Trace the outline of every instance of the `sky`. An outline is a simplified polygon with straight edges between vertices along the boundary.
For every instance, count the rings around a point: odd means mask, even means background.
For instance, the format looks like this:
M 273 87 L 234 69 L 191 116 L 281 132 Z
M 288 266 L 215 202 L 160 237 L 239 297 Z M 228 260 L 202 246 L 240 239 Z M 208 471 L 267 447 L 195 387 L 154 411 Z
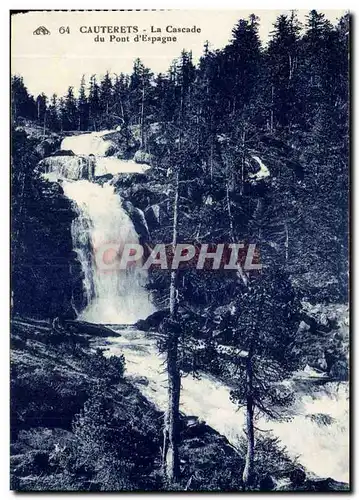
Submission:
M 100 77 L 108 71 L 112 74 L 131 73 L 134 59 L 138 57 L 155 73 L 166 72 L 173 60 L 178 57 L 182 49 L 192 50 L 195 63 L 203 52 L 204 43 L 207 39 L 211 49 L 223 48 L 231 37 L 231 30 L 240 18 L 246 18 L 253 12 L 249 10 L 211 10 L 102 11 L 48 11 L 30 12 L 12 16 L 11 56 L 12 74 L 21 74 L 29 92 L 35 96 L 42 92 L 50 96 L 54 93 L 60 96 L 65 94 L 69 86 L 73 86 L 76 92 L 83 74 L 87 83 L 92 74 L 96 74 Z M 283 10 L 255 10 L 255 14 L 260 18 L 259 34 L 264 44 L 268 41 L 275 21 L 278 15 L 291 13 Z M 95 41 L 96 34 L 87 32 L 91 26 L 123 26 L 126 33 L 116 35 L 112 33 L 113 38 L 110 42 L 111 33 L 101 34 L 105 39 L 104 43 Z M 164 36 L 177 38 L 176 42 L 161 43 L 135 40 L 136 32 L 127 26 L 138 26 L 138 35 L 155 37 Z M 335 23 L 347 11 L 343 10 L 321 10 L 331 22 Z M 198 30 L 194 33 L 170 33 L 165 31 L 167 26 L 179 28 L 193 28 Z M 45 35 L 35 35 L 34 31 L 40 26 L 44 26 L 51 34 Z M 308 11 L 297 10 L 299 21 L 304 22 Z M 118 41 L 116 37 L 125 37 L 126 41 Z

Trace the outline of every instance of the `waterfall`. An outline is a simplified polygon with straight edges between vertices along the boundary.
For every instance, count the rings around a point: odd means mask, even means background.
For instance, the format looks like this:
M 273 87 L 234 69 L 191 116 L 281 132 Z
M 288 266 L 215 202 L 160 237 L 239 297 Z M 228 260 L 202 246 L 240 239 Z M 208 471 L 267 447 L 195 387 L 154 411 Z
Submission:
M 145 271 L 136 267 L 126 270 L 113 269 L 106 265 L 106 259 L 110 259 L 107 263 L 115 260 L 120 253 L 125 243 L 138 243 L 138 237 L 131 220 L 123 208 L 119 197 L 115 192 L 113 186 L 106 184 L 102 186 L 85 180 L 74 182 L 64 181 L 63 186 L 66 196 L 74 201 L 79 215 L 74 221 L 72 227 L 72 235 L 74 247 L 80 261 L 84 274 L 84 287 L 88 304 L 85 310 L 81 313 L 80 318 L 95 323 L 129 324 L 146 317 L 154 311 L 148 293 L 145 288 L 147 275 Z
M 73 247 L 82 266 L 84 291 L 87 305 L 78 318 L 96 323 L 129 324 L 146 317 L 154 311 L 150 296 L 145 287 L 147 279 L 146 272 L 136 267 L 125 271 L 113 270 L 101 267 L 98 258 L 111 261 L 120 253 L 124 243 L 138 243 L 138 236 L 130 219 L 112 185 L 108 183 L 101 185 L 91 181 L 75 164 L 84 158 L 89 161 L 89 155 L 94 155 L 95 167 L 95 177 L 104 173 L 142 172 L 149 167 L 103 155 L 108 151 L 101 141 L 101 132 L 65 138 L 61 148 L 71 150 L 82 156 L 60 156 L 61 160 L 50 160 L 49 167 L 43 174 L 54 180 L 61 178 L 64 191 L 67 197 L 72 200 L 78 215 L 72 224 Z M 328 384 L 318 387 L 309 385 L 305 391 L 299 383 L 295 387 L 297 403 L 288 422 L 276 422 L 260 419 L 257 426 L 264 431 L 272 431 L 288 449 L 291 458 L 299 456 L 299 462 L 311 472 L 323 477 L 330 477 L 347 482 L 349 473 L 347 463 L 349 441 L 348 436 L 348 384 Z M 245 412 L 233 404 L 230 398 L 231 388 L 210 375 L 201 374 L 200 380 L 189 375 L 182 378 L 181 399 L 181 411 L 188 415 L 196 415 L 225 436 L 233 445 L 237 445 L 245 420 Z M 163 365 L 165 358 L 157 351 L 156 338 L 130 328 L 114 327 L 122 336 L 106 340 L 107 355 L 126 355 L 126 373 L 131 377 L 147 377 L 148 385 L 138 381 L 138 389 L 161 410 L 166 409 L 168 395 Z
M 125 270 L 114 269 L 111 263 L 116 263 L 125 243 L 138 243 L 138 236 L 130 218 L 122 206 L 121 200 L 114 187 L 108 183 L 101 185 L 91 181 L 93 175 L 88 175 L 89 169 L 82 167 L 95 162 L 95 176 L 109 171 L 109 163 L 115 173 L 132 171 L 143 172 L 147 166 L 94 154 L 106 152 L 106 148 L 101 146 L 101 133 L 93 133 L 65 138 L 61 148 L 75 150 L 78 154 L 95 156 L 61 156 L 51 158 L 43 175 L 50 180 L 61 179 L 65 195 L 73 201 L 78 217 L 73 221 L 71 229 L 74 249 L 81 264 L 84 277 L 83 286 L 87 305 L 78 318 L 95 323 L 130 324 L 145 318 L 154 311 L 150 296 L 145 287 L 147 279 L 147 272 L 137 267 Z
M 55 156 L 46 158 L 39 162 L 38 169 L 47 180 L 54 181 L 60 179 L 78 180 L 87 177 L 88 167 L 88 162 L 83 157 L 71 156 Z

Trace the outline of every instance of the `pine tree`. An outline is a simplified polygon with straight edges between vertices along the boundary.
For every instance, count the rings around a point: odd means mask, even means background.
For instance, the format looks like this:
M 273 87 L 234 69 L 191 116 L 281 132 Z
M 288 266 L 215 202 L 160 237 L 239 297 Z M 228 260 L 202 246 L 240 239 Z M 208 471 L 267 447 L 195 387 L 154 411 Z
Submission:
M 253 485 L 253 470 L 255 454 L 255 421 L 260 415 L 264 415 L 271 419 L 288 419 L 286 410 L 293 400 L 293 393 L 284 385 L 280 385 L 298 366 L 297 361 L 292 352 L 297 324 L 297 304 L 295 295 L 286 275 L 279 269 L 272 269 L 271 273 L 267 271 L 259 278 L 254 279 L 236 301 L 234 314 L 237 324 L 235 328 L 235 344 L 242 356 L 234 355 L 234 362 L 238 367 L 238 379 L 237 386 L 231 393 L 231 399 L 240 406 L 244 406 L 246 410 L 246 429 L 247 451 L 245 465 L 242 478 L 245 490 Z
M 299 37 L 301 26 L 294 12 L 290 17 L 283 15 L 279 16 L 274 25 L 274 30 L 267 51 L 267 60 L 269 75 L 268 97 L 270 112 L 270 132 L 273 133 L 277 128 L 290 130 L 297 116 L 296 101 L 297 103 L 298 67 L 298 62 L 300 46 L 299 41 Z
M 110 77 L 109 72 L 106 73 L 100 84 L 100 107 L 102 115 L 108 123 L 105 123 L 105 127 L 110 125 L 109 120 L 109 115 L 112 111 L 113 103 L 113 90 L 112 81 Z
M 240 20 L 232 31 L 232 41 L 223 51 L 224 60 L 223 63 L 223 70 L 224 88 L 226 99 L 230 104 L 229 111 L 231 118 L 235 117 L 237 112 L 243 109 L 243 106 L 248 105 L 251 99 L 255 94 L 258 86 L 258 78 L 260 69 L 261 53 L 261 45 L 258 30 L 258 19 L 253 13 L 248 20 Z
M 39 95 L 38 95 L 36 99 L 37 119 L 37 121 L 41 124 L 45 123 L 44 122 L 45 116 L 47 109 L 47 99 L 46 95 L 43 93 Z
M 66 95 L 64 99 L 63 118 L 63 130 L 78 130 L 78 124 L 79 116 L 77 107 L 77 103 L 74 94 L 73 89 L 74 88 L 70 86 Z
M 54 94 L 51 98 L 50 104 L 48 110 L 48 126 L 50 130 L 55 131 L 59 131 L 61 127 L 60 122 L 58 106 L 58 101 L 57 96 L 58 95 Z
M 88 130 L 89 124 L 89 105 L 86 94 L 85 85 L 85 77 L 83 76 L 81 80 L 78 102 L 78 110 L 79 120 L 78 129 L 84 131 Z
M 114 106 L 113 110 L 115 118 L 121 120 L 122 125 L 128 124 L 128 79 L 122 72 L 120 75 L 116 75 L 115 80 L 113 87 L 113 96 Z
M 14 122 L 20 117 L 30 119 L 36 119 L 36 110 L 37 112 L 36 104 L 32 96 L 30 96 L 21 76 L 15 75 L 11 77 L 11 108 L 12 118 Z
M 129 104 L 130 110 L 130 114 L 134 117 L 135 123 L 139 125 L 140 133 L 140 147 L 145 149 L 145 138 L 146 116 L 150 99 L 152 74 L 149 69 L 144 66 L 140 59 L 136 59 L 134 63 L 133 73 L 131 74 L 129 88 L 129 96 L 130 100 Z
M 90 84 L 88 101 L 89 107 L 89 125 L 91 129 L 96 131 L 98 127 L 98 121 L 100 113 L 100 92 L 95 75 L 92 75 L 90 79 Z

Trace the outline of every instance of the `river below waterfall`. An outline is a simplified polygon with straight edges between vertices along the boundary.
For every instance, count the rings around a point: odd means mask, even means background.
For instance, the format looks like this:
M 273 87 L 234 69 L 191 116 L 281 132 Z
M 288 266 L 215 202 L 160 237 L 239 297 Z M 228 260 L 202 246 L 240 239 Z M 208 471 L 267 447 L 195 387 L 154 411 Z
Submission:
M 163 410 L 166 404 L 166 376 L 163 356 L 157 351 L 155 335 L 149 335 L 129 327 L 115 327 L 120 324 L 131 324 L 155 311 L 146 287 L 146 274 L 136 269 L 122 272 L 105 272 L 96 263 L 96 251 L 110 243 L 117 253 L 124 242 L 138 242 L 138 237 L 130 218 L 122 206 L 121 200 L 110 183 L 96 184 L 96 177 L 106 173 L 143 172 L 149 166 L 106 156 L 110 143 L 108 137 L 111 131 L 101 133 L 83 134 L 65 138 L 61 146 L 62 150 L 71 150 L 76 156 L 58 156 L 47 163 L 44 174 L 52 181 L 61 180 L 66 196 L 72 200 L 78 215 L 72 226 L 73 246 L 82 267 L 84 278 L 83 282 L 87 305 L 83 311 L 79 311 L 79 318 L 96 323 L 110 324 L 121 336 L 98 341 L 97 345 L 108 348 L 108 355 L 124 354 L 126 361 L 126 374 L 131 376 L 141 392 L 159 408 Z M 305 390 L 298 390 L 296 405 L 291 422 L 269 422 L 262 420 L 257 424 L 262 430 L 272 429 L 274 435 L 279 437 L 292 457 L 298 457 L 300 462 L 309 471 L 321 477 L 331 477 L 340 481 L 348 481 L 348 385 L 330 383 L 315 386 L 308 383 Z M 243 431 L 244 415 L 229 399 L 229 386 L 205 374 L 198 380 L 189 375 L 182 379 L 181 409 L 185 414 L 197 416 L 225 436 L 234 446 Z M 82 172 L 90 162 L 95 161 L 94 179 L 82 179 Z
M 260 429 L 272 431 L 286 447 L 291 457 L 298 457 L 299 462 L 310 472 L 321 477 L 331 477 L 339 481 L 348 482 L 349 474 L 347 463 L 349 441 L 348 434 L 348 384 L 327 383 L 315 388 L 308 380 L 307 373 L 302 373 L 297 376 L 305 384 L 306 392 L 300 392 L 301 383 L 298 383 L 297 399 L 293 413 L 293 419 L 287 422 L 275 422 L 262 419 L 256 424 Z M 167 394 L 164 356 L 158 353 L 155 335 L 133 329 L 106 325 L 122 335 L 119 337 L 108 338 L 105 342 L 99 340 L 95 345 L 107 348 L 107 355 L 124 355 L 126 360 L 126 374 L 132 377 L 135 384 L 143 394 L 161 410 L 165 410 Z M 243 429 L 245 419 L 244 410 L 239 410 L 229 399 L 230 388 L 216 378 L 203 373 L 199 379 L 188 375 L 182 378 L 180 409 L 184 414 L 196 416 L 225 436 L 235 447 Z M 323 422 L 323 415 L 329 415 L 331 423 L 327 424 Z

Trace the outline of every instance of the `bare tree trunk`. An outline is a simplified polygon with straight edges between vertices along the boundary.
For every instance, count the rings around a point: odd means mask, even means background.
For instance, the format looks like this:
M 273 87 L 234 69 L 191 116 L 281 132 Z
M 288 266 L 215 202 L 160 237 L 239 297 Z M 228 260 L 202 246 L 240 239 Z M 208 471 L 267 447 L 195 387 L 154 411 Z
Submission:
M 271 104 L 270 121 L 270 133 L 273 134 L 274 128 L 274 85 L 272 85 L 271 92 Z
M 210 153 L 210 174 L 211 184 L 213 181 L 213 136 L 211 140 Z
M 179 331 L 168 331 L 168 338 L 167 366 L 168 376 L 168 407 L 165 421 L 164 438 L 164 464 L 166 477 L 171 484 L 175 483 L 178 479 L 179 473 L 179 453 L 178 449 L 179 439 L 178 433 L 179 423 L 180 382 L 180 373 L 178 367 L 178 349 Z
M 285 262 L 286 266 L 288 265 L 289 251 L 289 236 L 288 225 L 285 221 L 284 225 L 285 231 L 285 244 L 284 242 L 285 250 Z
M 43 125 L 43 137 L 45 140 L 46 132 L 46 111 L 44 112 Z
M 288 83 L 288 88 L 291 80 L 292 80 L 293 74 L 293 62 L 292 58 L 290 54 L 288 54 L 289 62 L 289 72 Z
M 123 107 L 122 99 L 120 96 L 119 101 L 120 101 L 121 113 L 123 121 L 125 122 L 124 108 Z
M 242 150 L 241 169 L 241 180 L 240 191 L 240 195 L 243 195 L 244 189 L 244 184 L 245 164 L 245 131 L 243 131 L 242 138 Z
M 175 194 L 173 210 L 173 224 L 172 247 L 173 255 L 174 253 L 177 242 L 178 220 L 179 189 L 179 175 L 178 170 L 175 175 Z M 177 315 L 178 305 L 177 274 L 177 269 L 171 271 L 170 292 L 170 315 L 172 319 L 175 319 Z
M 243 485 L 244 489 L 251 485 L 253 474 L 254 450 L 254 413 L 253 390 L 253 377 L 252 356 L 249 355 L 246 362 L 246 388 L 247 394 L 246 399 L 246 424 L 247 446 L 247 450 L 244 469 L 242 477 Z
M 163 458 L 163 464 L 166 477 L 171 484 L 177 481 L 179 473 L 179 458 L 178 445 L 179 439 L 178 434 L 180 391 L 181 378 L 178 363 L 178 352 L 179 330 L 176 326 L 176 321 L 178 309 L 178 274 L 177 270 L 171 270 L 170 293 L 170 327 L 167 333 L 168 337 L 167 362 L 168 386 L 168 402 L 167 411 L 165 416 L 164 429 Z M 179 186 L 179 175 L 177 171 L 176 175 L 175 188 L 173 231 L 173 237 L 172 241 L 173 253 L 177 242 L 178 220 Z
M 229 180 L 228 167 L 227 169 L 227 173 L 226 194 L 226 200 L 227 210 L 229 225 L 230 238 L 232 243 L 236 243 L 235 241 L 234 228 L 233 219 L 230 201 L 229 190 Z M 246 274 L 242 268 L 240 264 L 238 264 L 237 269 L 237 275 L 243 282 L 246 287 L 248 283 L 248 279 Z
M 228 218 L 230 233 L 231 239 L 233 243 L 234 241 L 234 230 L 233 219 L 231 209 L 230 199 L 229 192 L 229 178 L 227 173 L 226 193 L 226 201 Z
M 140 143 L 141 150 L 144 146 L 144 108 L 145 92 L 144 83 L 143 81 L 142 90 L 141 106 L 140 119 L 140 124 L 141 140 L 140 138 L 141 144 Z

